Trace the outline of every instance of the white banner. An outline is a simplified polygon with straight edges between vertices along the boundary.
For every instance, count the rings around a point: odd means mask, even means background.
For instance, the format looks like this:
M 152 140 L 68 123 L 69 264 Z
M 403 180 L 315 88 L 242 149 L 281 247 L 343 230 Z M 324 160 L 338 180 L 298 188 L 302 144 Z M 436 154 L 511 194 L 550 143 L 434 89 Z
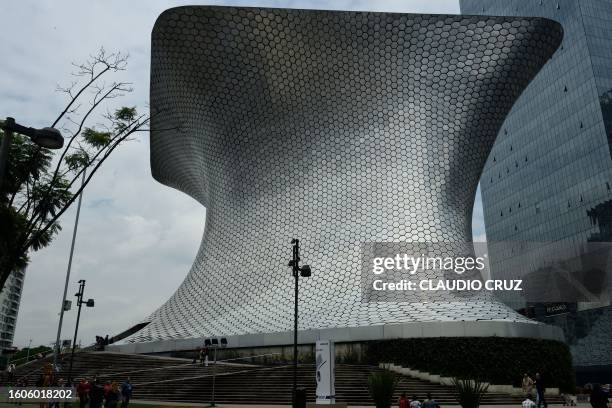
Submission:
M 316 394 L 316 404 L 331 404 L 335 403 L 335 355 L 333 342 L 329 341 L 316 341 L 316 379 L 317 383 Z

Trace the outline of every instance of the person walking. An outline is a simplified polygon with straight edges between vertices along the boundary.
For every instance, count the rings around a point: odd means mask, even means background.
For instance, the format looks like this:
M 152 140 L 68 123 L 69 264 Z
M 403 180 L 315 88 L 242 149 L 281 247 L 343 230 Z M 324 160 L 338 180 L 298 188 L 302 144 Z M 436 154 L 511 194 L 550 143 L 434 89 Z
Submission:
M 405 392 L 403 392 L 399 398 L 398 401 L 398 408 L 410 408 L 409 405 L 409 401 L 407 397 Z
M 63 379 L 59 378 L 56 379 L 54 378 L 50 386 L 54 388 L 58 388 L 63 386 Z M 56 401 L 49 402 L 47 406 L 47 408 L 60 408 L 60 403 L 58 400 L 54 400 Z
M 422 406 L 421 402 L 418 399 L 416 395 L 413 395 L 412 400 L 410 403 L 410 408 L 421 408 Z
M 608 397 L 602 388 L 600 384 L 595 384 L 591 393 L 590 398 L 590 403 L 593 408 L 608 408 Z
M 526 396 L 525 400 L 522 403 L 522 408 L 536 408 L 536 403 L 531 399 L 532 397 L 530 393 L 529 392 Z
M 104 405 L 108 408 L 116 408 L 119 400 L 120 392 L 119 386 L 117 382 L 113 381 L 110 388 L 108 395 L 106 399 L 106 405 Z
M 209 348 L 206 346 L 205 345 L 204 352 L 204 357 L 205 367 L 208 367 L 209 361 Z
M 89 382 L 87 378 L 82 378 L 78 385 L 77 386 L 76 391 L 79 398 L 79 407 L 81 408 L 85 408 L 86 404 L 89 402 L 89 397 L 91 389 L 91 385 Z
M 427 393 L 427 398 L 423 401 L 422 406 L 422 408 L 437 408 L 438 406 L 437 402 L 433 399 L 431 393 Z
M 91 387 L 90 396 L 90 403 L 89 408 L 100 408 L 102 404 L 104 397 L 104 389 L 99 383 L 98 379 L 96 378 L 93 383 Z
M 130 380 L 129 376 L 126 381 L 121 385 L 121 395 L 122 399 L 121 408 L 127 408 L 133 392 L 133 387 L 130 381 Z
M 104 406 L 107 407 L 108 396 L 109 396 L 111 389 L 111 383 L 110 381 L 106 381 L 103 387 L 103 391 L 104 399 L 105 403 Z
M 532 378 L 526 373 L 525 373 L 522 379 L 522 386 L 523 394 L 526 395 L 531 395 L 533 391 L 534 382 Z
M 25 377 L 21 377 L 23 378 L 18 379 L 16 383 L 17 388 L 22 387 L 27 387 L 28 385 L 27 378 Z M 21 406 L 24 404 L 20 401 L 22 400 L 18 400 L 18 401 L 16 404 L 16 405 Z
M 63 388 L 72 388 L 71 384 L 63 379 L 64 378 L 59 378 L 58 381 L 58 387 Z M 65 401 L 62 406 L 64 407 L 62 408 L 70 408 L 72 407 L 72 403 L 69 401 Z M 58 407 L 60 406 L 58 403 Z
M 545 398 L 545 383 L 541 374 L 540 373 L 536 373 L 535 380 L 535 385 L 537 396 L 536 402 L 537 408 L 539 408 L 542 406 L 545 408 L 548 406 L 547 402 Z
M 561 396 L 563 399 L 563 404 L 564 408 L 566 406 L 571 407 L 576 406 L 576 403 L 574 398 L 571 394 L 567 393 L 562 393 Z
M 10 363 L 6 368 L 7 375 L 7 379 L 9 383 L 12 383 L 13 381 L 15 366 L 14 364 Z

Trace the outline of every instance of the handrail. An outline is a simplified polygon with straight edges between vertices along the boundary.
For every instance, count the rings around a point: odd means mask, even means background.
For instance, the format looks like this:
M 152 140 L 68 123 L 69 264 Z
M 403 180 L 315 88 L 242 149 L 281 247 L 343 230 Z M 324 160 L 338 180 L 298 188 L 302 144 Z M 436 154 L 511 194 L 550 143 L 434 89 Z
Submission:
M 191 363 L 187 363 L 169 366 L 157 367 L 145 369 L 110 373 L 102 373 L 97 376 L 99 377 L 110 377 L 122 375 L 139 373 L 146 372 L 156 371 L 180 367 L 193 366 L 193 363 L 189 362 Z M 258 355 L 232 358 L 221 360 L 217 360 L 217 363 L 225 363 L 231 361 L 249 359 L 260 357 L 278 355 L 283 353 L 267 353 Z M 31 371 L 20 376 L 19 375 L 19 379 L 29 376 L 41 370 L 44 367 L 39 367 Z M 215 363 L 211 361 L 210 364 Z M 75 377 L 75 379 L 79 377 Z
M 204 378 L 211 377 L 215 375 L 218 377 L 223 376 L 227 376 L 246 373 L 256 371 L 263 371 L 276 369 L 288 367 L 292 367 L 289 365 L 282 365 L 275 367 L 268 367 L 254 366 L 253 368 L 235 371 L 229 372 L 223 372 L 215 374 L 206 374 L 180 378 L 172 379 L 167 379 L 156 381 L 152 381 L 140 383 L 135 383 L 132 385 L 137 386 L 164 383 L 194 379 Z
M 100 377 L 108 377 L 112 376 L 129 374 L 146 372 L 151 371 L 155 371 L 188 366 L 193 366 L 192 362 L 187 363 L 169 366 L 157 367 L 154 368 L 137 370 L 121 372 L 111 373 L 106 374 L 106 373 L 100 375 Z M 267 356 L 277 355 L 282 353 L 268 353 L 264 354 L 252 356 L 236 358 L 221 360 L 217 360 L 217 363 L 224 363 L 230 361 L 238 360 L 247 358 L 251 358 Z M 214 363 L 213 361 L 209 361 L 210 364 Z
M 50 351 L 42 353 L 42 352 L 32 354 L 29 356 L 22 357 L 17 359 L 12 359 L 8 362 L 11 363 L 15 363 L 15 362 L 27 359 L 26 363 L 30 361 L 35 361 L 37 360 L 36 355 L 39 354 L 43 354 L 43 358 L 47 356 L 48 354 L 53 353 Z

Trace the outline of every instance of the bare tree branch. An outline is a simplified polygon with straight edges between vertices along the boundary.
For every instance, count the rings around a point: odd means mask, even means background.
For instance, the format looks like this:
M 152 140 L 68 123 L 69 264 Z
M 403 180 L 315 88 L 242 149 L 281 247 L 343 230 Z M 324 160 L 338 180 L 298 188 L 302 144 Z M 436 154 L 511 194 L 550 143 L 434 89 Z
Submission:
M 91 57 L 91 61 L 77 66 L 81 70 L 76 76 L 89 76 L 89 80 L 81 86 L 77 92 L 73 93 L 74 84 L 67 93 L 71 98 L 65 108 L 52 123 L 51 127 L 55 127 L 58 123 L 70 109 L 73 105 L 85 91 L 101 77 L 109 71 L 120 71 L 126 69 L 128 55 L 123 55 L 120 53 L 111 54 L 107 56 L 105 51 L 102 47 L 96 55 Z M 101 65 L 102 69 L 96 73 L 96 68 Z
M 44 234 L 59 218 L 70 206 L 77 198 L 88 184 L 97 170 L 116 148 L 124 140 L 137 129 L 137 127 L 133 128 L 122 136 L 116 138 L 114 143 L 107 149 L 100 150 L 97 155 L 100 155 L 102 151 L 105 151 L 101 159 L 97 161 L 92 170 L 89 170 L 89 174 L 86 178 L 85 182 L 76 190 L 72 197 L 62 209 L 57 214 L 47 221 L 44 227 L 41 225 L 41 229 L 35 233 L 36 235 L 29 237 L 34 233 L 39 222 L 35 220 L 28 234 L 28 241 L 26 241 L 22 247 L 24 251 L 32 245 L 32 241 L 39 235 Z M 88 166 L 82 169 L 72 180 L 67 189 L 71 189 L 70 188 L 88 167 Z M 141 126 L 149 122 L 149 117 L 140 122 L 141 116 L 135 123 Z M 95 156 L 90 163 L 93 163 L 96 158 Z

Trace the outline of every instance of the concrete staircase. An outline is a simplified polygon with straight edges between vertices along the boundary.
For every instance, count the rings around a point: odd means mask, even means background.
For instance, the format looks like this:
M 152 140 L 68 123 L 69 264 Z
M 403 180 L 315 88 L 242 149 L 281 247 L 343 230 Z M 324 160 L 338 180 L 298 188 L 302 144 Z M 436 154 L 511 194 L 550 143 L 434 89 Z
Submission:
M 129 376 L 135 389 L 133 399 L 181 402 L 210 402 L 212 396 L 213 368 L 217 371 L 215 388 L 216 402 L 238 404 L 290 404 L 293 375 L 292 366 L 263 366 L 251 364 L 219 363 L 216 368 L 192 364 L 190 360 L 171 358 L 103 352 L 76 353 L 72 376 L 76 378 L 97 376 L 103 383 L 108 380 L 122 382 Z M 374 405 L 366 388 L 369 374 L 383 370 L 375 366 L 338 364 L 336 368 L 336 400 L 351 405 Z M 403 392 L 410 396 L 415 395 L 421 400 L 429 392 L 442 405 L 457 405 L 454 388 L 400 375 L 397 397 Z M 298 386 L 306 388 L 308 401 L 314 401 L 316 384 L 314 364 L 302 364 L 298 370 Z M 43 365 L 52 359 L 48 358 L 18 367 L 16 378 L 26 377 L 29 384 L 34 384 L 41 372 Z M 498 393 L 487 393 L 482 403 L 486 405 L 520 404 L 521 397 Z M 69 355 L 61 359 L 61 376 L 66 379 L 69 362 Z M 548 403 L 560 403 L 554 399 Z

